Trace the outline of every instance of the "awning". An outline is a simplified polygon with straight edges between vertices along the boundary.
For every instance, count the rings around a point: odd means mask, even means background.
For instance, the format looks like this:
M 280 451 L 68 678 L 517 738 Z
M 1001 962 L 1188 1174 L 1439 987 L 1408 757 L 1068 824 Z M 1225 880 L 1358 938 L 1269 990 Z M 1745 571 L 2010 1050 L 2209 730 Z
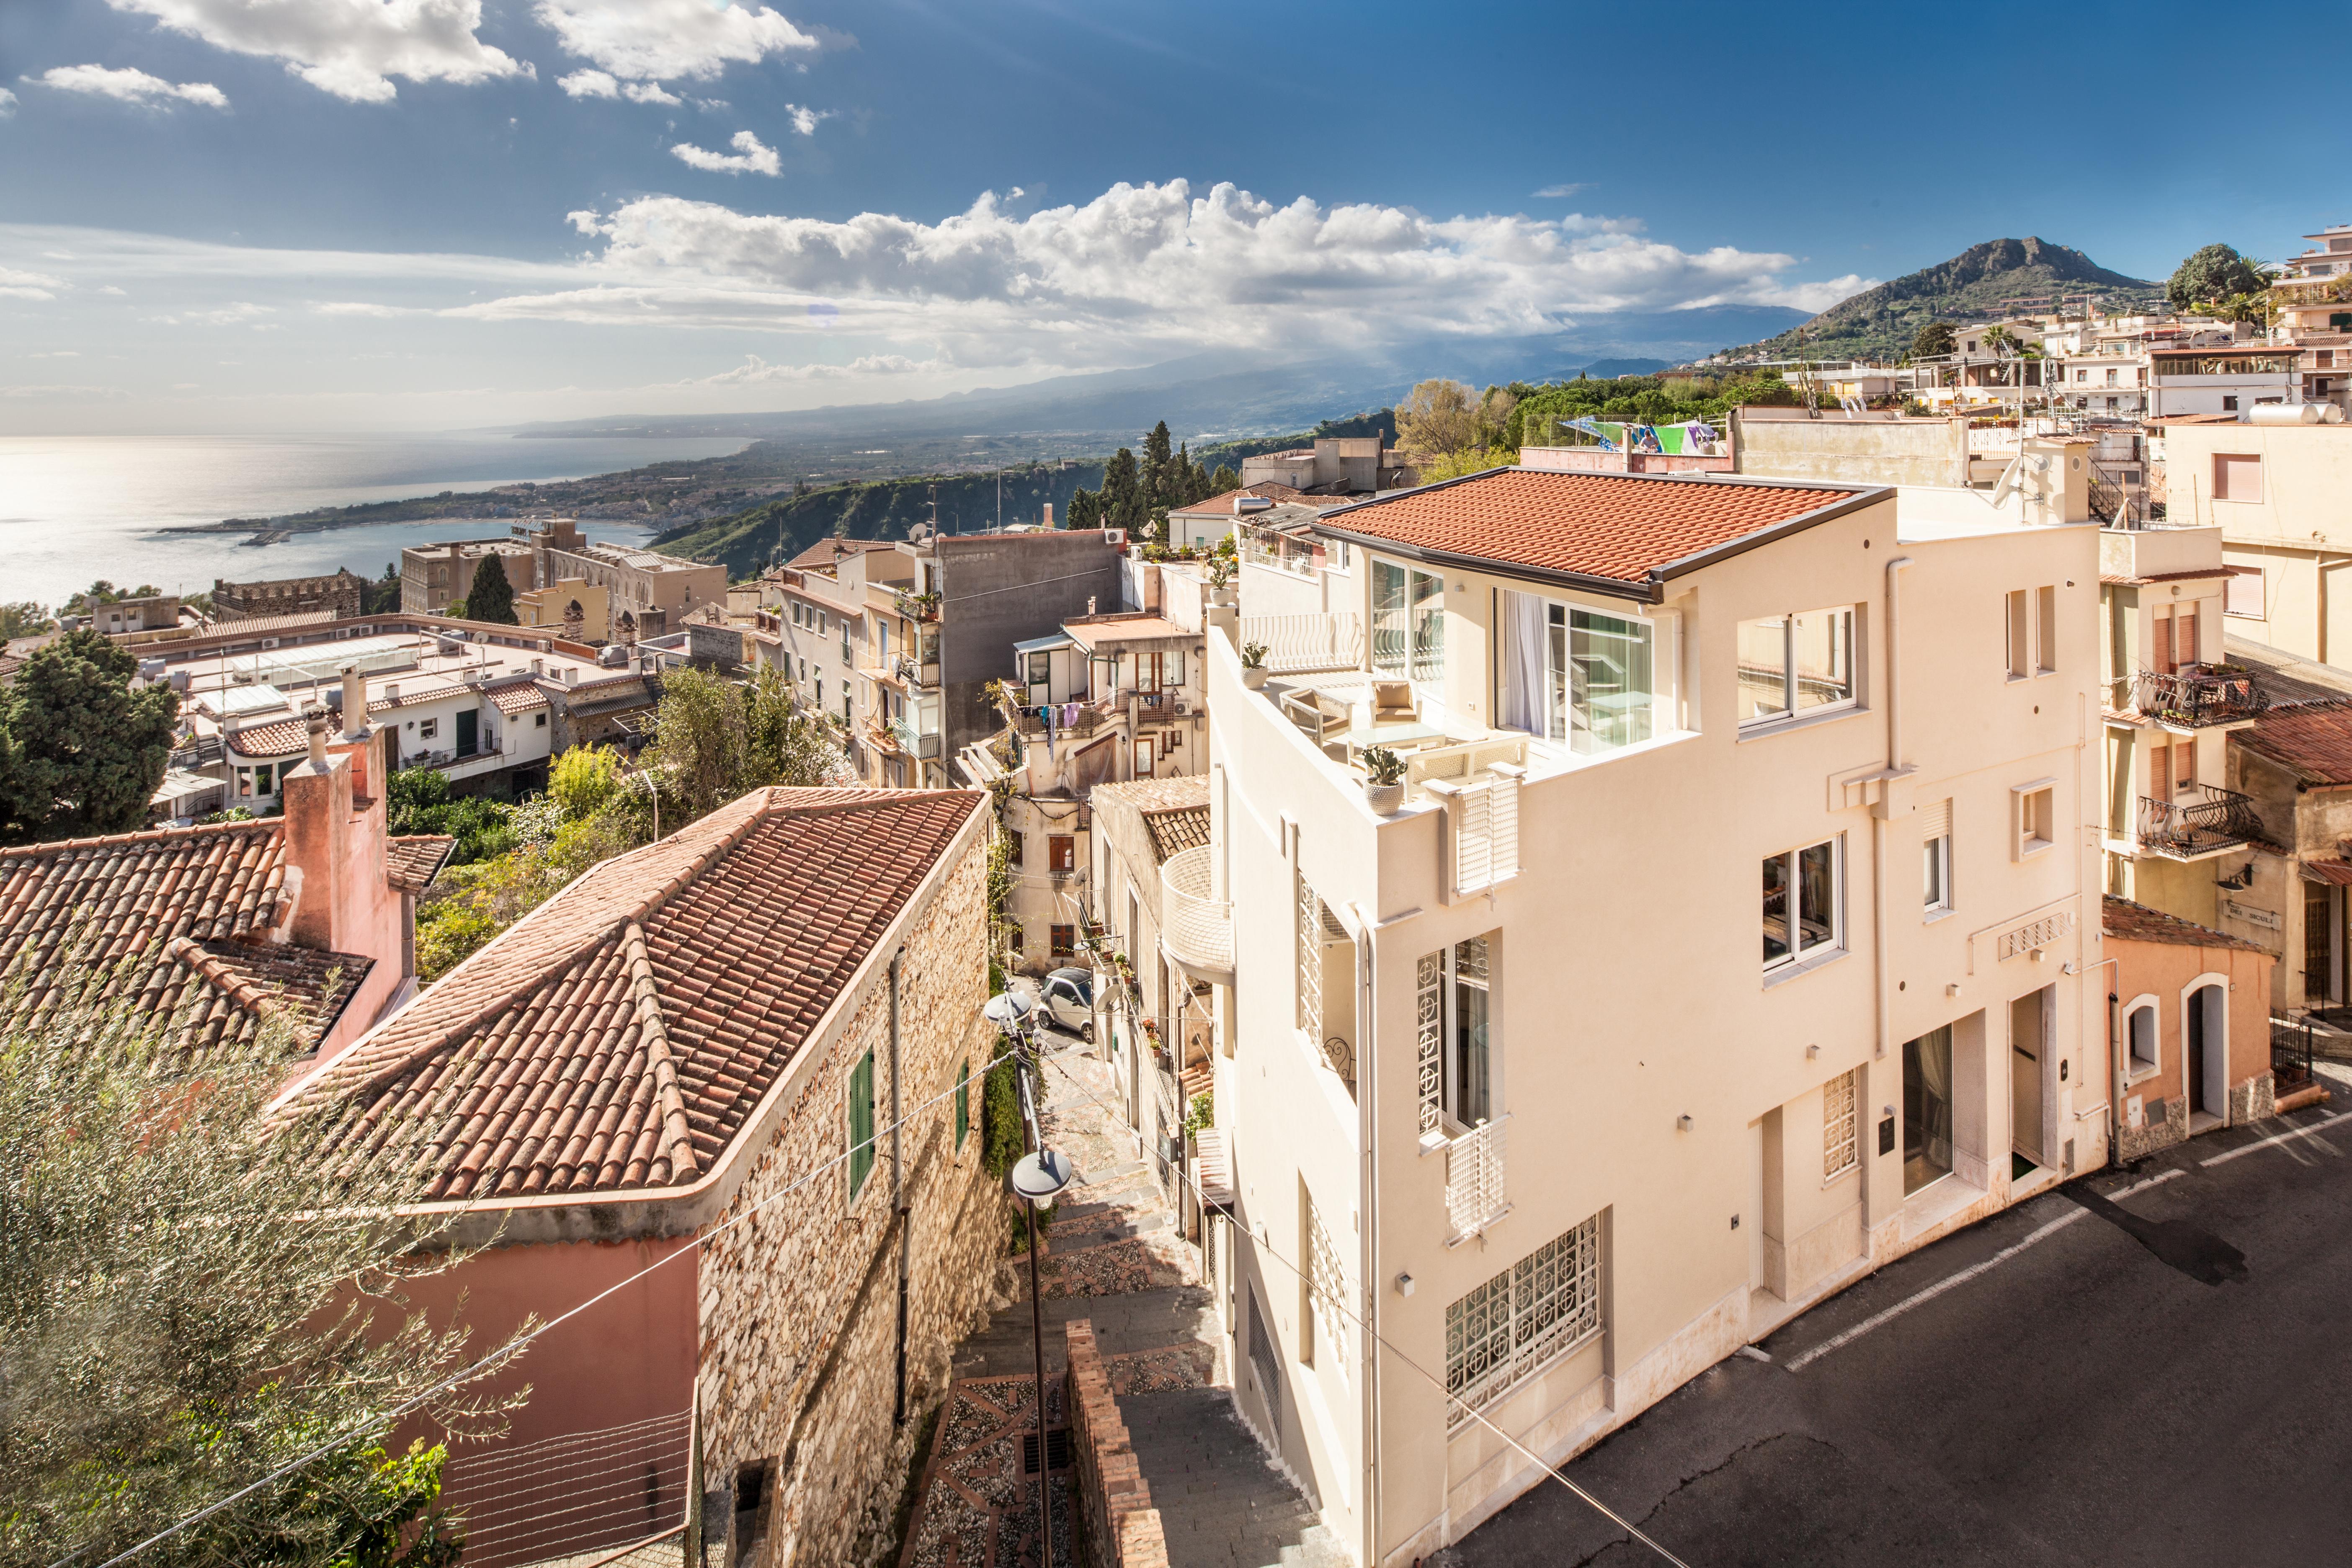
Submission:
M 2352 886 L 2352 861 L 2337 859 L 2334 860 L 2303 862 L 2300 868 L 2305 880 L 2319 884 L 2339 886 Z

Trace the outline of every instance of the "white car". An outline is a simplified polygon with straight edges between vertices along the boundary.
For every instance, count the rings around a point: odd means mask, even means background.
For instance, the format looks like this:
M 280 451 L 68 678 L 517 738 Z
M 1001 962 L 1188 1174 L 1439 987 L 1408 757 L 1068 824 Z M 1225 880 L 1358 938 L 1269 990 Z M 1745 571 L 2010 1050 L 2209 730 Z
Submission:
M 1048 1022 L 1062 1029 L 1076 1033 L 1087 1044 L 1094 1043 L 1095 1028 L 1091 1005 L 1093 973 L 1084 968 L 1066 967 L 1053 970 L 1040 984 L 1040 1002 Z

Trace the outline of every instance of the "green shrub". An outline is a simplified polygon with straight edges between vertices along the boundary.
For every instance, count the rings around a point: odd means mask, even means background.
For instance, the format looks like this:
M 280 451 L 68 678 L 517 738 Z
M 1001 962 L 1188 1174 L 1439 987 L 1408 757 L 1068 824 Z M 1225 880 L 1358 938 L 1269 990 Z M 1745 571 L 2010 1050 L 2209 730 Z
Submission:
M 1025 1152 L 1025 1131 L 1020 1111 L 1018 1091 L 1015 1080 L 1016 1062 L 1009 1053 L 999 1057 L 986 1073 L 983 1083 L 982 1164 L 992 1177 L 1003 1179 Z

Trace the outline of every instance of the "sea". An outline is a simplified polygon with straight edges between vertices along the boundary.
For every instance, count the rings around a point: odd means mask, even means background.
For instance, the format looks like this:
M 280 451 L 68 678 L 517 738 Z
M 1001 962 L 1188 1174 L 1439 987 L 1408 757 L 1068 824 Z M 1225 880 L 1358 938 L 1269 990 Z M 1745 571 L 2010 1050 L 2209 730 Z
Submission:
M 240 533 L 177 534 L 162 531 L 174 525 L 283 515 L 316 508 L 481 489 L 520 480 L 548 481 L 614 472 L 657 461 L 730 455 L 750 444 L 733 437 L 534 437 L 459 431 L 446 434 L 269 435 L 227 437 L 0 437 L 0 601 L 34 600 L 53 606 L 99 579 L 179 593 L 208 592 L 215 578 L 247 581 L 326 574 L 343 566 L 373 579 L 410 543 L 502 531 L 505 524 L 486 520 L 364 525 L 299 534 L 267 545 L 247 545 Z M 583 530 L 592 539 L 641 544 L 649 528 L 593 521 Z

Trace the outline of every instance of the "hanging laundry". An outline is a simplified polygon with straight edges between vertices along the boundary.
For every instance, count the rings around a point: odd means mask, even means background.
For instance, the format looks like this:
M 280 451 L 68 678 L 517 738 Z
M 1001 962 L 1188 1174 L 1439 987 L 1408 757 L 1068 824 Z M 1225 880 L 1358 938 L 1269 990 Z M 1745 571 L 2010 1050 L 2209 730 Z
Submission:
M 1079 704 L 1074 700 L 1064 704 L 1061 724 L 1066 729 L 1074 729 L 1077 726 Z

